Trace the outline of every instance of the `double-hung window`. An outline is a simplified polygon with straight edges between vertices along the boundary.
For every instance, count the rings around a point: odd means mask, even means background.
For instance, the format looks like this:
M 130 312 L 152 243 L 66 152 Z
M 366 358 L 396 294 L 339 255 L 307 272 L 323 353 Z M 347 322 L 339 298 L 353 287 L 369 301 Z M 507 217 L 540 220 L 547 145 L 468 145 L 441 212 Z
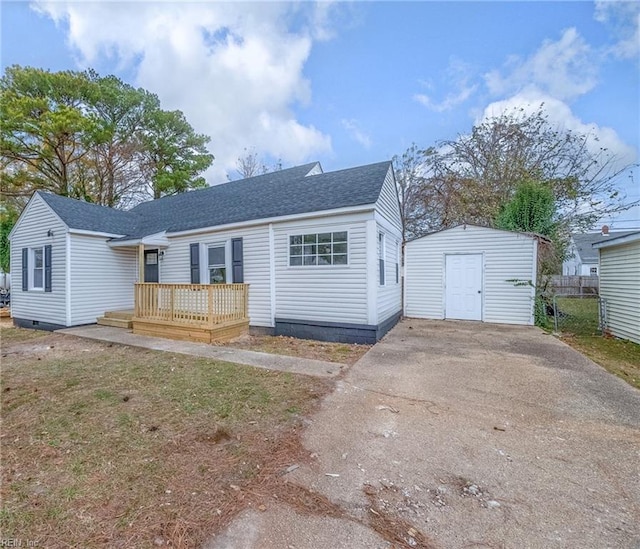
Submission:
M 348 265 L 348 235 L 347 231 L 341 231 L 339 232 L 334 232 L 292 235 L 289 238 L 289 266 L 313 266 Z
M 227 270 L 226 265 L 226 246 L 224 245 L 210 246 L 208 249 L 208 258 L 209 280 L 209 284 L 222 284 L 226 283 L 226 274 Z
M 46 292 L 52 292 L 52 244 L 30 248 L 26 247 L 21 249 L 21 266 L 22 284 L 21 288 L 23 292 L 34 290 L 38 290 Z
M 31 249 L 32 258 L 31 287 L 31 289 L 44 289 L 44 248 L 41 247 Z

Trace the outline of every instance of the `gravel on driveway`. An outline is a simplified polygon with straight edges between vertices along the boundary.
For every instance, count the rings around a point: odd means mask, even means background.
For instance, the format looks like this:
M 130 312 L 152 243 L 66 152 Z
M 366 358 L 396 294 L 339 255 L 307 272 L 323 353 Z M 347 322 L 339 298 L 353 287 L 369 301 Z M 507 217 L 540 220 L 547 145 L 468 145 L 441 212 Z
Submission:
M 397 526 L 396 547 L 460 548 L 640 548 L 640 392 L 610 374 L 558 340 L 535 328 L 460 322 L 405 319 L 349 370 L 308 426 L 303 441 L 313 459 L 288 475 L 288 479 L 321 495 L 344 510 L 344 517 L 323 518 L 320 509 L 315 517 L 276 505 L 262 513 L 247 511 L 225 533 L 210 541 L 207 548 L 239 547 L 253 548 L 392 547 L 391 538 L 375 527 L 377 517 Z

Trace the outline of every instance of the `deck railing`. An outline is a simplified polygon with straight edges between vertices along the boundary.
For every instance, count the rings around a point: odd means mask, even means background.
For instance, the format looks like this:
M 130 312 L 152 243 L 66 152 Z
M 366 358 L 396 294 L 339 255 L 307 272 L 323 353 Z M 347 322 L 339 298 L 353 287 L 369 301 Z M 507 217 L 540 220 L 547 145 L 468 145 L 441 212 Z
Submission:
M 135 306 L 134 319 L 164 321 L 178 324 L 202 326 L 213 326 L 230 321 L 248 319 L 248 284 L 179 284 L 135 283 Z

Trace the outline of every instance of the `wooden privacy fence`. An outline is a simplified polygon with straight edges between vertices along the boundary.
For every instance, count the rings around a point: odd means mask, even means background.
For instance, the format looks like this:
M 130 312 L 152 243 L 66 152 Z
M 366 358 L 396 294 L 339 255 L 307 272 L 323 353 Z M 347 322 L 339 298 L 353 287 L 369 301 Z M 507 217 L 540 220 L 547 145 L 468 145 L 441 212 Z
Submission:
M 248 284 L 179 284 L 135 283 L 135 307 L 134 318 L 142 320 L 169 322 L 176 325 L 207 326 L 211 327 L 220 324 L 248 319 Z
M 598 295 L 599 291 L 599 277 L 595 276 L 575 276 L 553 275 L 550 280 L 550 284 L 556 295 Z

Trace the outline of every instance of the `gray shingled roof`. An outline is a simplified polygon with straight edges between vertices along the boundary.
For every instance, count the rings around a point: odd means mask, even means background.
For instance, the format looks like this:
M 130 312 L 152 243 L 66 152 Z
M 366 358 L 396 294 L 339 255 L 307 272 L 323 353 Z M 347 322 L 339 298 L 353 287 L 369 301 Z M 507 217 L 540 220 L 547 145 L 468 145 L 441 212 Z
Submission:
M 598 250 L 593 248 L 593 244 L 615 238 L 626 236 L 635 232 L 636 231 L 625 231 L 621 232 L 611 232 L 607 237 L 600 232 L 571 235 L 576 247 L 577 253 L 582 263 L 598 263 Z
M 369 165 L 332 172 L 307 175 L 317 163 L 313 163 L 246 179 L 235 181 L 142 203 L 128 212 L 124 212 L 44 193 L 39 193 L 70 228 L 125 234 L 124 239 L 137 238 L 163 231 L 175 232 L 247 221 L 371 204 L 376 203 L 391 162 L 382 162 Z
M 135 231 L 140 217 L 136 214 L 61 196 L 47 192 L 37 191 L 38 195 L 50 206 L 68 227 L 75 229 L 116 234 L 128 234 Z

